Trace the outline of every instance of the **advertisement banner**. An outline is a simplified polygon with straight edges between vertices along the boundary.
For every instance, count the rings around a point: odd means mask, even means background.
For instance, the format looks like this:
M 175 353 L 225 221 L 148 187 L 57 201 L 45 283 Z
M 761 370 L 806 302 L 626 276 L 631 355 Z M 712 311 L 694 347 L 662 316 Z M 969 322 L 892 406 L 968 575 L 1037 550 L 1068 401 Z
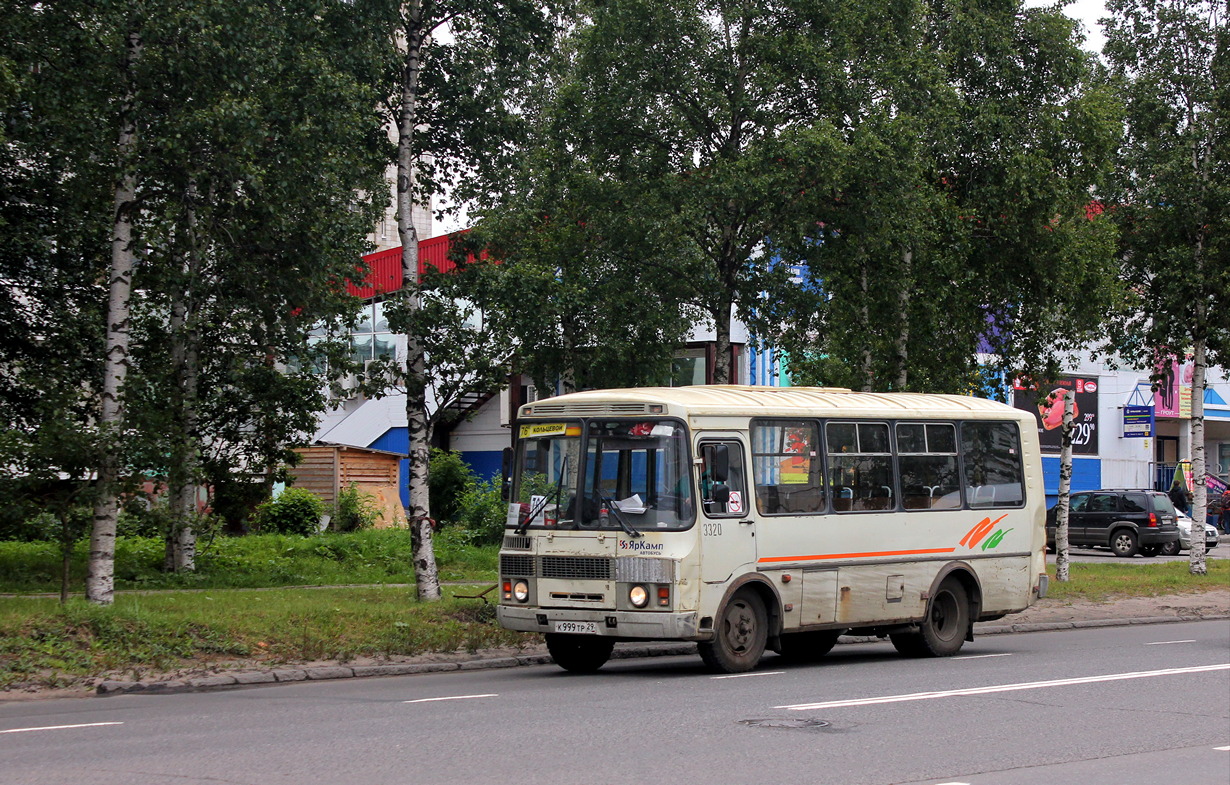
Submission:
M 1180 364 L 1175 359 L 1159 362 L 1158 369 L 1162 376 L 1154 395 L 1155 416 L 1169 418 L 1191 418 L 1191 387 L 1194 368 L 1191 363 Z
M 1096 455 L 1098 451 L 1098 381 L 1096 377 L 1074 376 L 1064 376 L 1057 381 L 1039 386 L 1044 392 L 1040 399 L 1036 389 L 1021 379 L 1014 381 L 1013 406 L 1018 409 L 1032 412 L 1036 418 L 1042 453 L 1059 453 L 1061 449 L 1062 424 L 1064 404 L 1064 395 L 1069 389 L 1075 393 L 1073 421 L 1072 448 L 1074 455 Z

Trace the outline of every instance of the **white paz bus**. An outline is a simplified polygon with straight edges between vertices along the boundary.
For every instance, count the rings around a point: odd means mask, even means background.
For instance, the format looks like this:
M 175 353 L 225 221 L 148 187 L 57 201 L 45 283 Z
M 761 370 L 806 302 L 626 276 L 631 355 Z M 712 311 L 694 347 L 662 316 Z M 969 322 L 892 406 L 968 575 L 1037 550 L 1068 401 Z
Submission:
M 767 647 L 792 660 L 824 656 L 843 633 L 885 636 L 906 656 L 952 656 L 972 635 L 972 624 L 1021 610 L 1046 593 L 1044 500 L 1036 425 L 1031 414 L 992 401 L 952 395 L 855 393 L 845 389 L 695 386 L 587 391 L 526 404 L 519 411 L 516 448 L 507 455 L 508 522 L 500 554 L 500 624 L 509 629 L 543 633 L 556 664 L 570 671 L 595 671 L 606 662 L 616 641 L 696 641 L 705 664 L 720 672 L 753 669 Z

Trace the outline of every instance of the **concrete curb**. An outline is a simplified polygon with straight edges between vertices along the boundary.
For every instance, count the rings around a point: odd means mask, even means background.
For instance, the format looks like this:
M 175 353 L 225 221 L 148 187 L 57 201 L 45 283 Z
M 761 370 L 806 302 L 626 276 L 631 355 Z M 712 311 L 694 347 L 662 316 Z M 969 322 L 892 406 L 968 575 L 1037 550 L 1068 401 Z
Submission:
M 471 671 L 548 664 L 553 662 L 549 654 L 537 653 L 513 656 L 484 657 L 463 661 L 414 664 L 400 663 L 349 667 L 340 665 L 297 669 L 292 668 L 241 672 L 181 680 L 154 682 L 106 680 L 97 685 L 96 694 L 100 696 L 141 693 L 161 694 L 191 692 L 240 687 L 250 685 L 337 679 L 408 675 L 456 671 Z M 1160 616 L 1005 624 L 996 621 L 975 624 L 976 636 L 1105 627 L 1230 619 L 1230 613 L 1187 616 Z M 629 659 L 696 654 L 696 643 L 680 643 L 636 644 L 615 648 L 611 659 Z M 842 636 L 838 643 L 846 644 L 875 642 L 882 639 L 869 636 Z

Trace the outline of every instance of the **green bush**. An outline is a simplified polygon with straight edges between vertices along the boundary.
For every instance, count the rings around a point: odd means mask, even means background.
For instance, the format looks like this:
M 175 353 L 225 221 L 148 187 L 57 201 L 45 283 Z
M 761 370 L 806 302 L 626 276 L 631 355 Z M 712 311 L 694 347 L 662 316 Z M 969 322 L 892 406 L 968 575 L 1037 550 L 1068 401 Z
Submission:
M 502 498 L 498 481 L 488 482 L 478 481 L 472 478 L 459 498 L 457 519 L 460 526 L 470 533 L 471 542 L 477 545 L 499 543 L 503 537 L 508 505 Z
M 474 479 L 470 469 L 459 453 L 431 448 L 428 471 L 428 482 L 430 494 L 430 515 L 441 525 L 456 521 L 460 499 Z
M 288 487 L 275 500 L 261 504 L 256 510 L 253 521 L 255 530 L 267 534 L 294 534 L 309 536 L 318 533 L 320 526 L 320 520 L 326 509 L 324 502 L 312 492 L 302 488 Z
M 359 490 L 356 485 L 352 484 L 339 493 L 334 509 L 330 525 L 333 530 L 341 532 L 357 531 L 373 527 L 383 517 L 373 496 Z

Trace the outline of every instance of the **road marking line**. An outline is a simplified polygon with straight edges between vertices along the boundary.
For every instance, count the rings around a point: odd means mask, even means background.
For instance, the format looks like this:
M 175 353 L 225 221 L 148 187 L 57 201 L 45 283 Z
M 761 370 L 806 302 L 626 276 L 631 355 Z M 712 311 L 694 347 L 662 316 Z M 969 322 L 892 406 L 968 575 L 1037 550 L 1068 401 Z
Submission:
M 970 785 L 969 783 L 959 782 L 950 782 L 948 783 L 940 783 L 936 785 Z
M 100 722 L 96 723 L 35 727 L 0 730 L 0 734 L 50 730 L 69 729 L 105 726 L 125 724 L 122 722 Z
M 844 700 L 815 703 L 777 706 L 773 708 L 803 711 L 830 708 L 859 706 L 987 694 L 1061 686 L 1068 686 L 1093 683 L 1223 670 L 1230 670 L 1230 663 L 1224 664 L 1141 672 L 1134 672 L 1097 676 L 972 688 Z
M 498 697 L 498 694 L 476 694 L 472 695 L 466 695 L 428 698 L 412 700 L 407 700 L 402 702 L 408 704 L 445 701 L 484 698 Z
M 1143 645 L 1161 645 L 1178 644 L 1196 642 L 1196 639 L 1190 639 L 1186 640 L 1175 640 L 1171 641 L 1149 642 Z
M 786 673 L 783 671 L 778 671 L 776 672 L 766 672 L 748 673 L 718 676 L 709 677 L 715 680 L 760 676 L 779 675 Z
M 1012 656 L 1012 653 L 999 653 L 997 654 L 973 655 L 953 657 L 954 660 L 965 660 L 985 658 L 1000 657 Z
M 1214 750 L 1219 751 L 1230 751 L 1230 746 L 1224 746 L 1220 747 L 1215 747 Z

